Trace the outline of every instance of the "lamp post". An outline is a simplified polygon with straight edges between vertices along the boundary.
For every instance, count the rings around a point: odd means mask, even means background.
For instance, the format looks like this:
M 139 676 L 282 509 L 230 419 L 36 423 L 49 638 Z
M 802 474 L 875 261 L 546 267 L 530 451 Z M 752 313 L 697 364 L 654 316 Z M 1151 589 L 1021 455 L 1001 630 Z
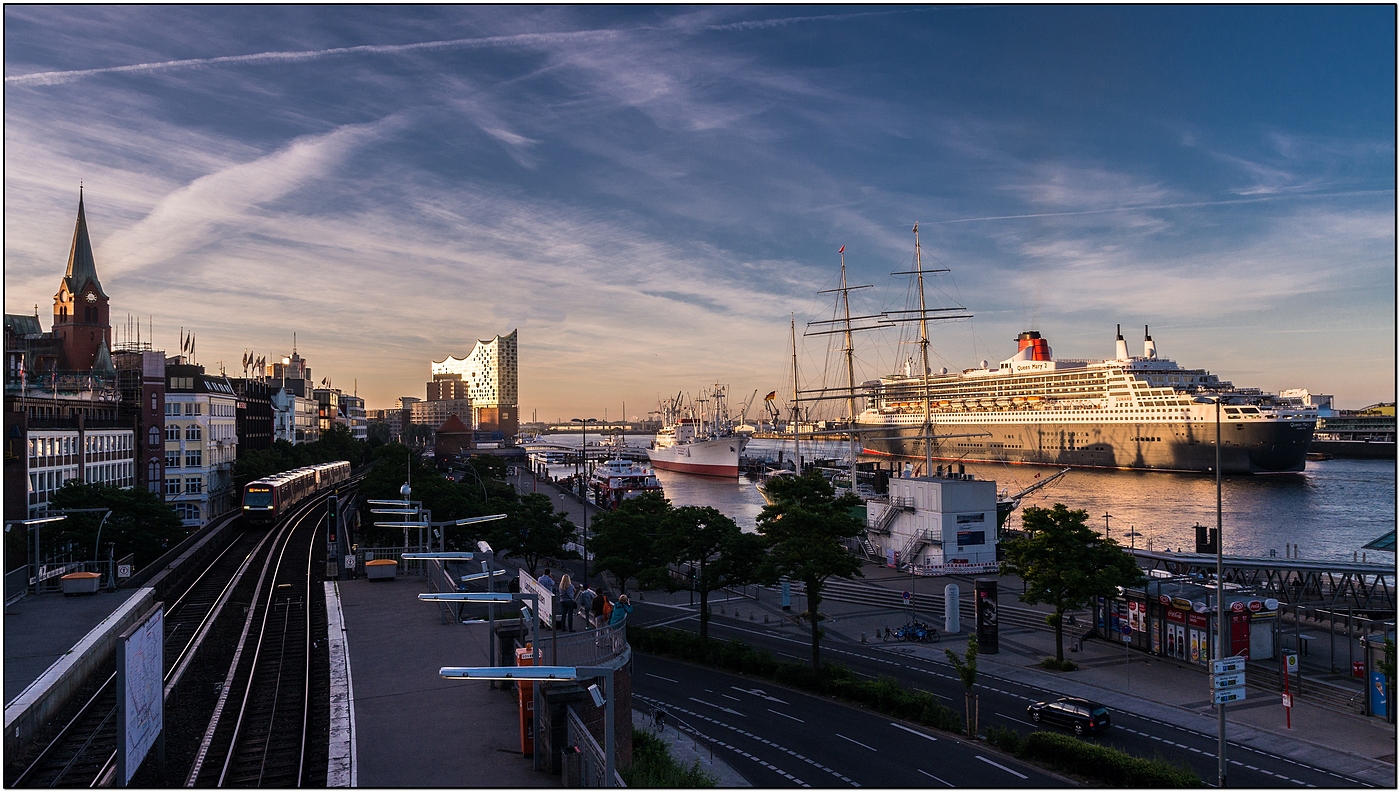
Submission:
M 1213 403 L 1215 407 L 1215 466 L 1217 497 L 1216 571 L 1216 616 L 1217 660 L 1223 660 L 1227 655 L 1227 637 L 1229 628 L 1224 603 L 1222 502 L 1222 461 L 1221 406 L 1222 395 L 1211 397 L 1199 397 L 1195 400 L 1200 403 Z M 1217 749 L 1218 769 L 1218 786 L 1222 788 L 1226 786 L 1227 775 L 1225 703 L 1216 704 L 1218 723 L 1218 745 Z
M 583 512 L 582 532 L 583 580 L 586 586 L 589 580 L 588 567 L 587 536 L 588 514 L 588 504 L 586 496 L 586 486 L 583 481 L 583 477 L 586 477 L 587 470 L 586 461 L 586 429 L 588 424 L 597 422 L 596 418 L 583 419 L 579 418 L 573 418 L 570 423 L 580 423 L 583 434 L 583 442 L 581 456 L 584 462 L 582 475 L 580 481 L 580 490 Z

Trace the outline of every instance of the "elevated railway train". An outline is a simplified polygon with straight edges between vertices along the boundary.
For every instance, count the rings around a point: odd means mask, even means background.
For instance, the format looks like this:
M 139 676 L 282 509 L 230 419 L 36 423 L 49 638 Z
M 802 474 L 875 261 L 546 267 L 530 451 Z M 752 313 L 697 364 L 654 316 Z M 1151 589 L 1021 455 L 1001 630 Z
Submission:
M 351 469 L 348 462 L 339 461 L 308 466 L 280 473 L 245 484 L 243 499 L 243 513 L 250 524 L 258 526 L 271 525 L 304 498 L 318 490 L 349 479 Z

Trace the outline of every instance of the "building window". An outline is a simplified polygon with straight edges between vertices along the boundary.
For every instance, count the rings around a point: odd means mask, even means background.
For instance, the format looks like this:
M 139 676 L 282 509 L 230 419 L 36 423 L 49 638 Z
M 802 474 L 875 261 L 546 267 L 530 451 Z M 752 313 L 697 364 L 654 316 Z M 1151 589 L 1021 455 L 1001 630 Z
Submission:
M 185 431 L 185 440 L 200 440 L 202 437 L 202 432 L 201 427 L 197 424 L 189 424 Z
M 154 391 L 151 395 L 151 409 L 154 413 L 158 408 L 158 396 Z
M 167 478 L 165 481 L 165 494 L 172 496 L 180 494 L 180 486 L 181 480 L 178 478 Z
M 180 426 L 172 424 L 166 426 L 165 435 L 165 439 L 168 441 L 178 441 L 180 438 Z
M 203 453 L 199 450 L 187 450 L 185 454 L 185 467 L 199 467 L 202 465 L 201 458 Z
M 149 428 L 148 439 L 148 444 L 152 447 L 158 447 L 161 443 L 161 434 L 158 427 L 153 426 Z
M 165 468 L 180 468 L 180 452 L 177 450 L 167 450 L 165 456 Z
M 203 479 L 195 477 L 193 478 L 185 478 L 185 492 L 197 494 L 203 492 Z

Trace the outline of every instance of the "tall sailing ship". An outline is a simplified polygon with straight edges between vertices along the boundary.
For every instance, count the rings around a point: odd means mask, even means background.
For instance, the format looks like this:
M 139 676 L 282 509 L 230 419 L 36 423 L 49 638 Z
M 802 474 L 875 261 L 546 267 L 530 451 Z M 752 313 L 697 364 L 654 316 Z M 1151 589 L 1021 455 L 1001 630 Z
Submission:
M 1255 389 L 1239 389 L 1202 369 L 1186 369 L 1158 355 L 1150 333 L 1145 333 L 1143 355 L 1131 356 L 1119 329 L 1114 358 L 1101 360 L 1055 360 L 1047 340 L 1034 330 L 1019 334 L 1017 353 L 993 367 L 983 360 L 980 366 L 951 374 L 945 369 L 919 377 L 910 358 L 901 373 L 862 383 L 867 408 L 855 418 L 866 453 L 903 458 L 1038 464 L 1075 467 L 1200 472 L 1216 469 L 1216 405 L 1200 397 L 1220 398 L 1221 468 L 1224 473 L 1280 473 L 1302 471 L 1317 416 L 1315 409 L 1284 404 Z
M 739 474 L 739 459 L 749 440 L 748 434 L 735 432 L 726 407 L 727 386 L 717 384 L 683 408 L 679 396 L 662 405 L 664 425 L 646 452 L 653 468 L 710 476 L 737 478 Z

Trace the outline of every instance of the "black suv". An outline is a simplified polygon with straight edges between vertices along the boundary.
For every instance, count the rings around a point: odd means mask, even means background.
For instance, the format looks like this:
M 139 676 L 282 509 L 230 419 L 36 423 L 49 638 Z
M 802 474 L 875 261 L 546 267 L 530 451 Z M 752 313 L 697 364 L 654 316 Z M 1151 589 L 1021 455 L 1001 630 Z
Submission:
M 1108 728 L 1110 724 L 1110 717 L 1107 708 L 1100 704 L 1086 699 L 1073 697 L 1062 697 L 1051 702 L 1038 702 L 1028 706 L 1027 714 L 1035 724 L 1047 723 L 1074 728 L 1075 735 L 1082 735 L 1086 731 L 1098 731 Z

